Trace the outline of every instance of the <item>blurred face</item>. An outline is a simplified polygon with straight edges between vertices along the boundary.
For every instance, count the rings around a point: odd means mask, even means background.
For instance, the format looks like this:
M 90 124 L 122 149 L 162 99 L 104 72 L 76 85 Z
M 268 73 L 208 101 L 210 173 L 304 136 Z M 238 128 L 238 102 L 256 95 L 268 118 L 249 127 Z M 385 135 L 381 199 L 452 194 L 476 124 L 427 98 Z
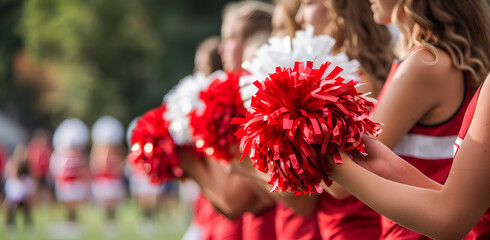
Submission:
M 221 33 L 221 42 L 218 50 L 222 60 L 224 71 L 236 71 L 241 69 L 242 57 L 243 53 L 244 41 L 242 34 L 240 30 L 242 29 L 240 22 L 231 16 L 224 19 L 222 26 Z
M 324 32 L 328 24 L 327 13 L 327 9 L 322 0 L 301 0 L 300 8 L 297 13 L 295 18 L 296 22 L 300 25 L 302 29 L 305 29 L 306 25 L 310 25 L 314 26 L 315 30 L 315 34 L 320 34 Z
M 386 24 L 391 23 L 391 15 L 395 6 L 397 2 L 397 0 L 370 0 L 371 5 L 371 9 L 373 13 L 373 17 L 375 22 L 379 24 Z
M 290 30 L 288 24 L 290 20 L 288 18 L 286 11 L 282 5 L 277 5 L 274 9 L 274 11 L 272 17 L 272 28 L 273 30 L 271 35 L 273 36 L 280 37 L 284 37 L 288 35 Z

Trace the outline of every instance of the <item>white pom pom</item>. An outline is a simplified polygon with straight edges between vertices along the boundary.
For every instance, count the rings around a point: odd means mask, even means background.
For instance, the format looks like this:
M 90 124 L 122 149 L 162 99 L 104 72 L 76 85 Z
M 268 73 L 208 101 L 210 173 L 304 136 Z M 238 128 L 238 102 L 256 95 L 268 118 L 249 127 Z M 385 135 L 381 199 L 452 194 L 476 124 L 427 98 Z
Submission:
M 188 115 L 191 111 L 197 108 L 201 108 L 203 104 L 199 98 L 199 93 L 203 90 L 207 88 L 212 80 L 217 78 L 226 79 L 226 75 L 223 71 L 218 71 L 206 77 L 203 73 L 198 72 L 187 76 L 180 80 L 178 84 L 166 94 L 163 101 L 167 104 L 167 110 L 164 117 L 170 122 L 169 131 L 175 143 L 180 146 L 193 143 L 192 136 L 190 131 Z
M 118 145 L 122 143 L 124 138 L 124 128 L 122 124 L 116 119 L 110 116 L 103 116 L 96 121 L 93 126 L 91 131 L 93 143 L 97 144 Z
M 60 124 L 55 131 L 53 135 L 53 147 L 57 150 L 61 150 L 72 147 L 84 148 L 88 142 L 89 136 L 89 131 L 86 125 L 80 120 L 76 118 L 68 118 L 60 123 Z
M 292 57 L 291 39 L 288 37 L 283 38 L 271 37 L 266 44 L 262 45 L 255 53 L 253 58 L 249 61 L 245 61 L 242 65 L 242 68 L 248 71 L 250 75 L 241 76 L 239 81 L 241 98 L 245 102 L 244 106 L 248 109 L 250 105 L 250 99 L 258 90 L 252 83 L 256 81 L 263 81 L 271 74 L 275 72 L 277 67 L 294 67 L 294 62 Z
M 240 93 L 246 109 L 250 110 L 251 97 L 257 93 L 257 89 L 252 82 L 265 80 L 269 75 L 275 72 L 277 67 L 286 68 L 293 68 L 296 62 L 302 62 L 313 61 L 313 68 L 318 68 L 323 64 L 328 61 L 332 63 L 325 73 L 324 78 L 336 65 L 344 69 L 339 75 L 347 81 L 354 80 L 359 82 L 359 77 L 357 73 L 360 65 L 357 60 L 350 60 L 345 53 L 333 54 L 332 48 L 335 43 L 335 39 L 327 35 L 321 35 L 315 36 L 313 26 L 307 26 L 305 30 L 296 31 L 295 36 L 292 40 L 288 37 L 283 38 L 271 37 L 268 42 L 259 48 L 255 53 L 252 59 L 243 63 L 241 67 L 251 74 L 240 77 Z
M 348 81 L 352 80 L 359 81 L 359 77 L 357 73 L 361 64 L 356 60 L 350 60 L 346 54 L 344 53 L 333 54 L 332 48 L 335 44 L 336 40 L 327 35 L 314 35 L 314 30 L 313 26 L 307 26 L 305 30 L 296 31 L 295 37 L 292 42 L 293 52 L 292 54 L 294 61 L 299 62 L 313 61 L 313 68 L 318 68 L 323 64 L 328 61 L 332 63 L 325 73 L 326 74 L 332 71 L 335 66 L 338 66 L 344 69 L 339 75 Z

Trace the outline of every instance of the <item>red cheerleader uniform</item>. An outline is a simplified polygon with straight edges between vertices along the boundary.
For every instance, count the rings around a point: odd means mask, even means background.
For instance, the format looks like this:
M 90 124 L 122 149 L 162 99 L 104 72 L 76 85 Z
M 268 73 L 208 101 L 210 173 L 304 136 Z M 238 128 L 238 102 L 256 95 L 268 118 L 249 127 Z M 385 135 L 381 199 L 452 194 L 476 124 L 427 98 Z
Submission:
M 125 194 L 123 181 L 121 169 L 121 166 L 124 156 L 113 150 L 109 147 L 107 154 L 102 156 L 95 156 L 105 159 L 93 159 L 93 161 L 100 161 L 104 163 L 101 169 L 94 169 L 94 173 L 95 177 L 91 184 L 92 192 L 96 200 L 100 202 L 106 200 L 115 200 L 122 199 Z
M 453 145 L 463 120 L 464 114 L 472 97 L 472 87 L 468 76 L 466 74 L 462 77 L 465 82 L 465 93 L 458 111 L 450 118 L 440 124 L 432 125 L 423 125 L 418 123 L 414 125 L 393 150 L 398 155 L 414 166 L 428 177 L 442 184 L 445 182 L 452 164 L 453 156 Z M 405 228 L 397 224 L 385 217 L 381 216 L 382 233 L 380 239 L 420 239 L 430 239 L 420 234 Z M 387 80 L 378 98 L 381 102 L 385 89 L 391 84 L 394 74 L 400 64 L 394 63 Z
M 283 204 L 279 202 L 276 205 L 276 216 L 275 223 L 276 235 L 277 239 L 284 240 L 320 240 L 321 238 L 316 215 L 314 214 L 308 217 L 297 214 L 290 208 Z
M 195 213 L 194 220 L 197 225 L 201 228 L 201 240 L 242 240 L 242 219 L 241 217 L 235 220 L 231 220 L 227 218 L 217 211 L 213 205 L 200 193 L 199 196 L 195 203 Z
M 56 152 L 53 154 L 51 164 L 54 164 L 53 168 L 56 168 L 55 173 L 56 176 L 55 181 L 55 193 L 58 200 L 65 202 L 80 201 L 84 200 L 88 197 L 89 191 L 88 185 L 85 178 L 86 166 L 85 157 L 81 150 L 75 149 L 65 149 L 61 152 Z
M 261 212 L 256 214 L 252 213 L 245 213 L 243 216 L 243 239 L 248 240 L 263 239 L 272 240 L 276 239 L 275 223 L 276 207 L 275 205 L 266 209 Z
M 334 198 L 327 193 L 322 193 L 320 199 L 317 213 L 318 221 L 318 225 L 320 230 L 321 238 L 331 240 L 343 240 L 347 239 L 366 240 L 378 239 L 380 235 L 380 215 L 356 198 L 352 196 L 339 200 Z

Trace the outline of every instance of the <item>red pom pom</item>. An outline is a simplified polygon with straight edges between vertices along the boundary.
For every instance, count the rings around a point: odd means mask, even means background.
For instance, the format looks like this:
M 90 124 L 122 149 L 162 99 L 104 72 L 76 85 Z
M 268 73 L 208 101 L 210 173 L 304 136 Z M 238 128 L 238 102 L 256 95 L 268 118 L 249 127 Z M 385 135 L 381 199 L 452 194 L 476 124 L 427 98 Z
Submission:
M 379 130 L 378 125 L 368 118 L 369 108 L 374 105 L 360 95 L 355 88 L 357 82 L 352 81 L 345 83 L 343 78 L 337 76 L 343 69 L 336 67 L 326 77 L 322 78 L 330 62 L 325 63 L 318 69 L 312 69 L 312 63 L 308 62 L 306 67 L 303 63 L 296 62 L 294 69 L 286 68 L 279 68 L 262 83 L 258 81 L 254 83 L 259 89 L 256 95 L 252 97 L 251 110 L 245 118 L 232 120 L 236 124 L 241 124 L 241 129 L 235 133 L 240 140 L 240 146 L 244 154 L 249 154 L 255 168 L 271 175 L 270 183 L 275 185 L 273 190 L 313 193 L 321 190 L 319 185 L 323 179 L 329 185 L 328 175 L 331 169 L 327 156 L 332 155 L 336 163 L 342 162 L 338 149 L 350 153 L 354 151 L 364 153 L 364 146 L 361 142 L 362 133 L 378 134 Z
M 227 162 L 238 156 L 238 140 L 234 137 L 234 133 L 238 130 L 239 126 L 230 124 L 234 117 L 244 117 L 246 113 L 239 91 L 238 81 L 241 73 L 227 73 L 227 80 L 217 79 L 213 80 L 208 88 L 200 93 L 200 98 L 205 105 L 203 109 L 196 109 L 190 113 L 190 125 L 192 129 L 192 134 L 197 148 L 202 150 L 205 154 L 219 160 L 223 160 Z
M 171 179 L 178 178 L 183 176 L 183 171 L 179 166 L 179 162 L 177 148 L 168 130 L 169 122 L 164 119 L 164 114 L 166 110 L 166 104 L 151 110 L 144 114 L 138 121 L 133 131 L 131 139 L 132 146 L 129 160 L 131 163 L 150 177 L 151 182 L 157 184 Z

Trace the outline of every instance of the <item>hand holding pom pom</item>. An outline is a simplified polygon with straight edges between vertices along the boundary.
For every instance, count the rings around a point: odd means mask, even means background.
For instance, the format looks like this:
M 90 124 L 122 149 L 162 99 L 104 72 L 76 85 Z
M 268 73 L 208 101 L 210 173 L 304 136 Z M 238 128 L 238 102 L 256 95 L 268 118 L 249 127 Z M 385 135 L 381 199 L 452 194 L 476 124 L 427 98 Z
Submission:
M 201 92 L 200 97 L 204 104 L 204 108 L 194 110 L 190 115 L 190 125 L 192 129 L 193 138 L 196 143 L 197 148 L 202 150 L 205 154 L 219 160 L 229 161 L 238 155 L 238 141 L 233 135 L 236 130 L 238 130 L 238 126 L 230 124 L 234 117 L 244 117 L 246 112 L 242 102 L 238 88 L 238 79 L 241 75 L 237 73 L 229 73 L 227 79 L 216 79 L 212 81 L 207 90 Z
M 319 184 L 323 179 L 327 184 L 331 182 L 328 178 L 331 166 L 326 156 L 332 155 L 335 163 L 343 162 L 339 154 L 339 149 L 348 153 L 356 152 L 364 153 L 364 146 L 360 141 L 364 133 L 378 135 L 379 129 L 376 124 L 368 118 L 368 109 L 374 105 L 360 95 L 356 89 L 357 82 L 352 81 L 344 83 L 344 79 L 337 75 L 344 69 L 334 66 L 329 61 L 314 70 L 312 62 L 307 62 L 306 66 L 298 61 L 293 68 L 279 68 L 263 82 L 255 81 L 255 86 L 260 90 L 252 97 L 251 110 L 244 119 L 236 118 L 232 123 L 241 124 L 241 129 L 234 134 L 240 139 L 240 146 L 244 154 L 249 154 L 255 168 L 272 176 L 269 183 L 274 184 L 273 191 L 278 190 L 311 193 L 321 191 Z M 331 72 L 324 72 L 329 68 Z
M 129 161 L 140 170 L 150 177 L 151 182 L 157 184 L 171 179 L 178 178 L 183 176 L 183 172 L 179 165 L 177 147 L 169 133 L 168 129 L 170 123 L 163 118 L 166 111 L 166 104 L 151 110 L 144 114 L 137 122 L 132 134 L 131 141 L 132 145 L 129 157 Z

